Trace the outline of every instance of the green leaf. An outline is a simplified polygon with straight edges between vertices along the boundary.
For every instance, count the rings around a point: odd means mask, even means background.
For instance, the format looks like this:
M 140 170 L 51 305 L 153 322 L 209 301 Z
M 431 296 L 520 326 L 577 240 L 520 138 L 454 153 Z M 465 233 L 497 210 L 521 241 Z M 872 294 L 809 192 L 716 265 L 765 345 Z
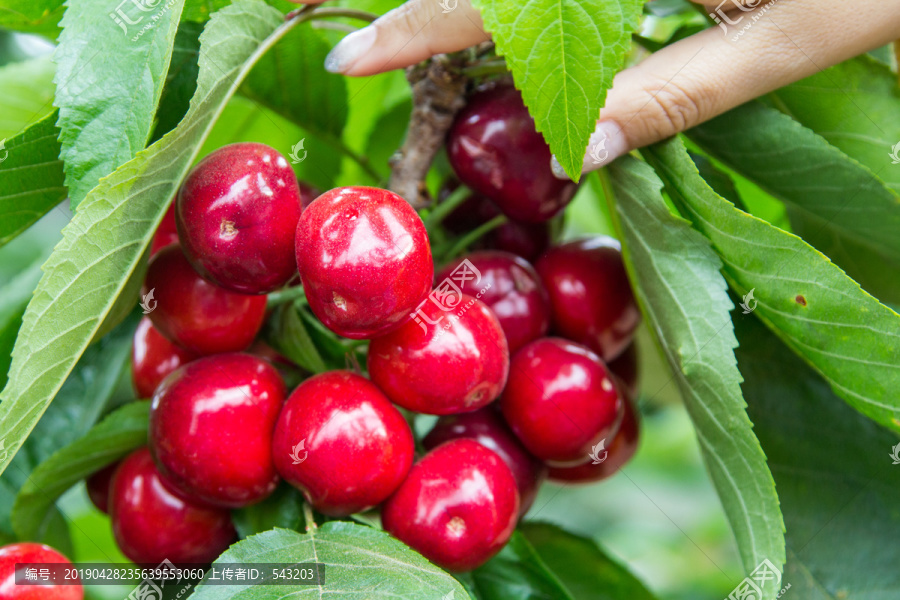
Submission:
M 176 129 L 102 181 L 88 196 L 64 232 L 64 236 L 44 266 L 45 273 L 26 312 L 13 355 L 9 381 L 0 398 L 0 439 L 5 440 L 10 455 L 0 461 L 0 471 L 5 469 L 113 307 L 133 272 L 141 265 L 142 257 L 176 190 L 193 163 L 205 136 L 253 62 L 296 22 L 284 23 L 282 14 L 257 0 L 241 0 L 216 13 L 201 37 L 200 75 L 189 113 Z
M 873 257 L 885 266 L 880 270 L 881 276 L 870 277 L 866 269 L 857 267 L 857 262 L 839 257 L 850 275 L 857 278 L 875 293 L 883 293 L 886 273 L 900 263 L 900 197 L 877 176 L 886 171 L 883 167 L 876 173 L 831 145 L 826 140 L 775 109 L 754 101 L 689 131 L 688 136 L 706 151 L 787 204 L 793 222 L 806 221 L 807 227 L 797 227 L 807 234 L 806 241 L 826 252 L 842 246 L 862 249 L 865 257 Z M 890 145 L 878 148 L 884 155 L 884 161 L 889 162 Z
M 232 546 L 214 563 L 290 563 L 318 562 L 324 564 L 324 586 L 306 585 L 198 585 L 191 600 L 259 600 L 263 599 L 321 597 L 325 593 L 336 598 L 367 600 L 392 599 L 426 600 L 463 599 L 468 595 L 455 579 L 386 533 L 349 522 L 331 521 L 305 534 L 283 529 L 276 529 L 250 537 Z
M 293 303 L 287 303 L 275 309 L 267 325 L 267 340 L 276 350 L 303 368 L 311 373 L 320 373 L 327 370 L 326 366 L 310 336 Z
M 585 151 L 614 76 L 622 67 L 631 43 L 631 35 L 638 27 L 643 2 L 636 0 L 532 0 L 524 4 L 502 0 L 476 0 L 472 3 L 481 10 L 486 29 L 491 32 L 498 53 L 504 56 L 538 129 L 569 176 L 577 181 L 580 177 Z
M 661 182 L 647 165 L 630 157 L 615 162 L 609 169 L 612 191 L 623 236 L 623 250 L 627 268 L 649 326 L 660 343 L 693 422 L 704 459 L 736 538 L 744 567 L 751 570 L 765 558 L 780 566 L 785 558 L 783 523 L 773 480 L 745 409 L 739 385 L 741 378 L 736 366 L 733 349 L 737 346 L 729 313 L 733 306 L 726 293 L 726 284 L 719 270 L 722 264 L 704 237 L 690 227 L 689 223 L 671 214 L 660 196 Z
M 67 193 L 64 183 L 63 162 L 57 158 L 61 147 L 57 139 L 59 131 L 54 124 L 56 117 L 54 113 L 6 142 L 4 151 L 0 149 L 0 158 L 6 157 L 0 165 L 0 247 L 5 244 L 34 223 L 64 199 Z
M 25 32 L 37 33 L 55 39 L 59 30 L 57 26 L 65 9 L 63 0 L 0 0 L 0 27 Z
M 741 344 L 737 352 L 740 369 L 745 378 L 743 388 L 751 416 L 775 477 L 787 527 L 788 558 L 782 586 L 791 585 L 783 597 L 807 600 L 839 600 L 843 599 L 892 600 L 900 589 L 900 572 L 896 569 L 900 556 L 900 513 L 897 509 L 897 491 L 900 487 L 900 467 L 891 463 L 898 437 L 850 409 L 829 389 L 828 384 L 754 319 L 739 319 L 735 329 Z
M 59 450 L 35 469 L 18 494 L 12 513 L 13 526 L 20 539 L 33 539 L 56 500 L 69 488 L 91 474 L 120 459 L 134 449 L 146 444 L 149 418 L 149 402 L 139 401 L 127 405 L 112 413 L 81 438 Z
M 40 265 L 44 262 L 44 257 L 40 257 L 37 261 L 26 267 L 8 282 L 1 282 L 4 293 L 0 309 L 0 386 L 5 386 L 11 361 L 11 355 L 26 307 L 39 280 L 41 275 Z
M 157 141 L 165 134 L 174 129 L 188 111 L 191 98 L 196 90 L 200 44 L 199 37 L 203 30 L 203 25 L 189 21 L 183 21 L 179 26 L 174 43 L 173 52 L 156 116 L 157 121 L 154 130 L 152 141 Z
M 480 600 L 570 600 L 574 598 L 546 565 L 522 533 L 516 531 L 507 544 L 499 553 L 485 564 L 471 573 L 471 584 Z
M 273 494 L 261 502 L 232 512 L 234 525 L 242 539 L 277 527 L 285 529 L 298 530 L 305 524 L 301 509 L 304 499 L 297 489 L 283 482 Z
M 836 392 L 853 407 L 886 426 L 900 431 L 900 401 L 895 391 L 900 385 L 900 363 L 897 350 L 900 345 L 900 316 L 869 295 L 824 256 L 799 238 L 739 210 L 713 192 L 699 176 L 679 139 L 646 149 L 645 155 L 663 179 L 674 202 L 710 240 L 723 261 L 723 271 L 737 293 L 744 295 L 752 291 L 757 304 L 754 312 L 785 342 L 828 380 Z
M 604 554 L 593 540 L 573 534 L 549 523 L 527 522 L 521 524 L 520 530 L 542 560 L 567 589 L 572 598 L 576 600 L 655 600 L 653 596 L 638 579 L 624 568 Z
M 171 0 L 153 3 L 152 8 L 139 8 L 139 3 L 123 2 L 116 7 L 107 0 L 68 0 L 67 9 L 61 24 L 63 28 L 53 59 L 57 66 L 55 104 L 59 109 L 60 140 L 72 207 L 76 207 L 100 180 L 131 159 L 146 146 L 162 91 L 184 0 Z
M 5 139 L 21 133 L 23 129 L 53 112 L 52 102 L 54 94 L 53 80 L 55 68 L 48 55 L 6 65 L 0 68 L 0 139 Z

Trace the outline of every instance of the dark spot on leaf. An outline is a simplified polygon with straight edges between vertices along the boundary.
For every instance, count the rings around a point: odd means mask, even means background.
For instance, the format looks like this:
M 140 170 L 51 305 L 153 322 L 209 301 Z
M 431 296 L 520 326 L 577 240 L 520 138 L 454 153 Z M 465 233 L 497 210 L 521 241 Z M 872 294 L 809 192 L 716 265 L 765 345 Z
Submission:
M 797 295 L 795 299 L 797 303 L 803 306 L 807 306 L 807 301 L 803 295 Z

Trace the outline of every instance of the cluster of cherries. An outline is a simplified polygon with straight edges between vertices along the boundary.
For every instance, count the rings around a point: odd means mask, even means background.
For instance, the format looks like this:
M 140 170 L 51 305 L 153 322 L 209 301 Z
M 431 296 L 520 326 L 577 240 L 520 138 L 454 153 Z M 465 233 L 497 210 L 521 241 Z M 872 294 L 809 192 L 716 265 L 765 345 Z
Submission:
M 600 237 L 550 247 L 550 221 L 570 201 L 576 186 L 553 178 L 548 150 L 514 87 L 500 85 L 475 93 L 448 135 L 448 155 L 458 178 L 473 194 L 442 221 L 449 232 L 469 231 L 502 213 L 510 219 L 480 241 L 480 248 L 435 272 L 429 238 L 422 220 L 406 201 L 390 191 L 364 187 L 337 188 L 320 195 L 298 181 L 283 155 L 263 144 L 234 144 L 208 155 L 188 176 L 154 238 L 143 293 L 149 315 L 140 322 L 133 344 L 133 382 L 139 397 L 152 397 L 148 445 L 88 478 L 88 491 L 96 506 L 110 514 L 115 537 L 124 554 L 138 563 L 209 563 L 237 538 L 229 510 L 258 503 L 271 494 L 282 479 L 299 489 L 315 511 L 339 518 L 380 506 L 383 528 L 443 568 L 458 572 L 478 567 L 503 547 L 544 479 L 572 482 L 598 481 L 617 471 L 637 449 L 638 424 L 634 407 L 636 368 L 632 336 L 640 320 L 616 240 Z M 347 338 L 369 341 L 366 371 L 337 370 L 308 377 L 290 395 L 275 365 L 282 357 L 256 340 L 266 316 L 267 294 L 297 283 L 297 272 L 310 310 L 331 331 Z M 425 454 L 416 460 L 416 441 L 403 410 L 440 416 L 422 443 Z

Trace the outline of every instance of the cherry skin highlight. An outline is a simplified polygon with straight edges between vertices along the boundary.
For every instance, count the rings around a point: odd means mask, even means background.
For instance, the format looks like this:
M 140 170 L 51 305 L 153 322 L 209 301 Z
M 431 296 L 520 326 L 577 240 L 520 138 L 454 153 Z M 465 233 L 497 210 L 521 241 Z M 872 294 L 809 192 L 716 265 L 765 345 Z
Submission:
M 435 277 L 439 283 L 451 275 L 467 259 L 481 275 L 480 279 L 469 279 L 458 285 L 463 293 L 474 296 L 486 287 L 480 298 L 492 311 L 498 319 L 506 337 L 511 355 L 524 345 L 546 334 L 549 327 L 549 300 L 539 277 L 533 267 L 523 259 L 509 253 L 498 251 L 477 251 L 450 263 Z
M 210 563 L 222 553 L 236 538 L 229 510 L 200 504 L 174 492 L 165 481 L 154 464 L 148 449 L 142 448 L 125 458 L 113 478 L 110 493 L 110 513 L 114 537 L 123 554 L 136 563 L 158 564 L 166 559 L 177 565 L 189 563 Z
M 195 272 L 177 245 L 170 245 L 158 252 L 151 260 L 141 293 L 145 296 L 153 291 L 156 305 L 149 316 L 154 326 L 166 337 L 180 346 L 200 355 L 239 351 L 250 346 L 263 323 L 266 307 L 266 296 L 240 294 L 229 291 L 208 282 Z
M 197 358 L 196 354 L 171 342 L 154 327 L 149 317 L 145 316 L 141 319 L 135 332 L 132 348 L 132 378 L 133 386 L 138 398 L 150 398 L 162 380 L 179 367 Z
M 374 384 L 361 376 L 348 371 L 333 371 L 314 376 L 301 384 L 287 400 L 276 424 L 273 446 L 275 464 L 282 477 L 300 490 L 316 510 L 330 516 L 344 516 L 370 508 L 380 503 L 396 490 L 406 476 L 413 461 L 414 447 L 412 432 L 403 416 Z
M 597 237 L 571 242 L 548 250 L 535 264 L 550 297 L 552 329 L 556 334 L 587 346 L 607 361 L 613 360 L 628 346 L 641 319 L 628 279 L 618 241 L 606 236 Z
M 519 500 L 516 481 L 507 465 L 497 453 L 470 439 L 457 439 L 438 446 L 414 465 L 404 483 L 384 504 L 381 516 L 384 529 L 441 567 L 457 573 L 477 568 L 501 550 L 513 532 L 519 511 Z
M 429 299 L 419 310 L 416 317 L 395 331 L 371 341 L 368 356 L 368 369 L 372 379 L 394 403 L 417 412 L 440 415 L 471 411 L 483 407 L 498 397 L 506 381 L 509 365 L 509 354 L 505 336 L 497 318 L 484 303 L 463 293 L 452 312 L 447 312 Z
M 502 84 L 487 88 L 474 94 L 456 117 L 447 137 L 448 158 L 459 180 L 472 190 L 490 199 L 511 219 L 528 222 L 543 222 L 558 214 L 571 200 L 577 188 L 575 182 L 556 179 L 550 167 L 551 153 L 541 134 L 536 131 L 534 121 L 528 112 L 518 91 L 510 85 Z
M 507 423 L 528 450 L 537 457 L 556 466 L 579 464 L 585 461 L 595 444 L 606 438 L 611 439 L 622 419 L 624 408 L 623 400 L 611 374 L 596 354 L 583 346 L 557 338 L 543 338 L 532 343 L 520 350 L 511 362 L 509 382 L 500 400 L 500 406 Z
M 461 438 L 474 440 L 498 454 L 510 469 L 516 481 L 520 499 L 520 516 L 524 515 L 532 505 L 540 485 L 546 475 L 547 470 L 543 463 L 530 454 L 509 428 L 494 405 L 471 412 L 440 417 L 433 428 L 422 441 L 425 450 L 431 450 L 445 442 Z
M 206 279 L 230 291 L 248 294 L 263 294 L 276 290 L 288 282 L 296 272 L 294 248 L 294 233 L 302 210 L 300 189 L 292 167 L 280 153 L 265 144 L 253 143 L 238 143 L 222 147 L 208 155 L 194 167 L 180 188 L 176 204 L 176 223 L 185 254 L 192 266 Z
M 43 544 L 27 542 L 21 542 L 0 547 L 0 597 L 4 600 L 84 600 L 84 591 L 79 579 L 78 584 L 66 585 L 15 585 L 16 563 L 60 563 L 70 568 L 73 564 L 61 553 L 49 546 Z
M 430 290 L 433 274 L 433 267 L 428 237 L 421 219 L 406 201 L 390 191 L 366 187 L 346 187 L 331 190 L 320 196 L 303 212 L 296 231 L 296 253 L 302 284 L 312 312 L 332 331 L 347 338 L 364 339 L 382 335 L 404 323 Z
M 285 386 L 279 374 L 267 360 L 247 354 L 234 353 L 205 357 L 180 368 L 162 383 L 152 399 L 149 434 L 150 447 L 157 465 L 169 482 L 185 495 L 215 506 L 238 508 L 261 501 L 275 489 L 278 479 L 272 456 L 272 438 L 276 420 L 285 398 Z

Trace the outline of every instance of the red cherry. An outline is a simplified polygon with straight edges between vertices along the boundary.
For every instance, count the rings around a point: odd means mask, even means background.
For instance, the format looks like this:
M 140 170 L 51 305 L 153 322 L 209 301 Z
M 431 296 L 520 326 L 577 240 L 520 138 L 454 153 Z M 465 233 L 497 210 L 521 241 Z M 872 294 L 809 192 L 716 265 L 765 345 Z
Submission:
M 297 228 L 296 242 L 297 258 L 303 286 L 312 311 L 331 330 L 345 337 L 360 339 L 382 335 L 408 320 L 410 314 L 429 292 L 433 274 L 433 266 L 427 233 L 419 216 L 400 196 L 386 190 L 364 187 L 336 188 L 318 197 L 303 214 Z
M 605 445 L 606 456 L 600 451 L 596 456 L 600 462 L 596 464 L 590 459 L 583 464 L 572 467 L 550 467 L 549 476 L 551 480 L 575 483 L 583 483 L 596 482 L 609 477 L 614 474 L 626 464 L 636 452 L 639 440 L 639 421 L 636 409 L 631 401 L 626 401 L 624 416 L 619 429 L 610 443 Z
M 243 350 L 252 343 L 265 318 L 266 300 L 264 296 L 248 295 L 231 292 L 208 282 L 194 271 L 178 246 L 172 245 L 163 249 L 151 260 L 141 294 L 145 296 L 153 291 L 156 302 L 155 308 L 149 313 L 150 319 L 159 332 L 180 346 L 199 354 L 210 354 Z
M 639 357 L 635 342 L 631 342 L 618 357 L 607 364 L 610 371 L 617 377 L 624 387 L 630 398 L 637 398 L 639 394 Z
M 509 381 L 500 400 L 502 412 L 511 428 L 529 451 L 540 459 L 556 464 L 568 465 L 581 463 L 588 457 L 593 445 L 605 438 L 611 438 L 621 422 L 624 408 L 622 398 L 608 370 L 595 354 L 583 346 L 557 338 L 543 338 L 521 349 L 512 360 Z
M 237 538 L 228 510 L 201 505 L 174 492 L 164 480 L 154 464 L 148 449 L 142 447 L 124 459 L 113 478 L 110 495 L 110 513 L 114 537 L 123 554 L 136 563 L 150 563 L 155 565 L 167 559 L 176 565 L 190 563 L 210 563 Z
M 421 442 L 428 451 L 448 441 L 461 438 L 474 440 L 497 453 L 509 467 L 516 480 L 520 499 L 519 516 L 524 515 L 528 511 L 547 472 L 543 463 L 530 454 L 512 432 L 493 405 L 472 412 L 440 417 L 434 427 Z
M 259 502 L 275 490 L 278 478 L 272 458 L 272 438 L 276 420 L 285 398 L 285 386 L 275 368 L 263 359 L 246 354 L 221 354 L 200 359 L 180 368 L 158 388 L 152 400 L 149 433 L 150 447 L 159 469 L 172 485 L 188 496 L 216 506 L 236 508 Z
M 86 486 L 89 497 L 92 503 L 103 513 L 108 513 L 109 503 L 109 491 L 112 478 L 119 464 L 120 463 L 116 462 L 107 466 L 91 475 L 86 480 Z
M 293 169 L 281 154 L 267 145 L 255 143 L 238 143 L 225 146 L 211 153 L 196 165 L 181 186 L 176 203 L 176 223 L 185 254 L 193 267 L 208 280 L 231 291 L 249 294 L 266 294 L 286 284 L 295 274 L 294 234 L 301 212 L 300 190 Z
M 499 85 L 475 93 L 457 116 L 448 134 L 447 152 L 449 160 L 457 176 L 466 186 L 490 199 L 510 218 L 528 222 L 544 222 L 558 213 L 571 201 L 577 186 L 573 182 L 560 180 L 553 175 L 550 164 L 551 153 L 541 134 L 536 131 L 534 121 L 527 110 L 518 91 L 510 85 Z
M 514 530 L 519 510 L 519 499 L 515 480 L 508 466 L 498 454 L 472 439 L 457 439 L 438 446 L 413 466 L 407 478 L 393 496 L 386 501 L 382 510 L 382 523 L 385 530 L 420 553 L 440 567 L 457 572 L 467 571 L 478 567 L 498 552 L 508 540 Z
M 434 302 L 426 301 L 417 312 L 416 317 L 395 331 L 371 341 L 368 354 L 368 369 L 372 379 L 394 403 L 416 412 L 440 415 L 471 411 L 489 404 L 500 394 L 506 381 L 509 365 L 509 354 L 505 337 L 497 318 L 484 303 L 463 294 L 452 313 L 445 311 Z
M 155 233 L 151 242 L 150 253 L 151 257 L 156 254 L 159 250 L 171 244 L 179 242 L 175 219 L 175 206 L 174 201 L 169 207 Z
M 549 327 L 549 300 L 538 275 L 532 266 L 523 259 L 509 253 L 498 251 L 479 251 L 452 262 L 436 276 L 438 282 L 446 281 L 465 259 L 480 273 L 480 278 L 468 279 L 458 285 L 463 293 L 473 296 L 480 294 L 479 299 L 487 305 L 496 316 L 505 334 L 511 355 L 524 345 L 546 334 Z
M 327 515 L 344 516 L 365 510 L 380 503 L 394 491 L 406 477 L 413 460 L 414 442 L 410 428 L 401 414 L 375 385 L 363 377 L 348 371 L 333 371 L 315 376 L 302 383 L 289 397 L 279 417 L 274 436 L 273 449 L 276 467 L 283 478 L 302 491 L 314 508 Z
M 138 398 L 150 398 L 161 381 L 169 374 L 181 366 L 197 358 L 196 354 L 172 343 L 153 326 L 151 320 L 145 316 L 140 321 L 134 335 L 132 350 L 132 378 L 133 386 Z
M 298 184 L 300 192 L 300 197 L 302 209 L 306 209 L 321 193 L 317 188 L 303 181 L 298 181 Z
M 587 346 L 607 361 L 615 358 L 628 346 L 641 319 L 624 266 L 619 243 L 606 235 L 560 245 L 547 251 L 535 265 L 549 294 L 550 299 L 552 328 L 557 334 Z
M 70 568 L 73 564 L 62 554 L 49 546 L 36 543 L 24 542 L 10 544 L 0 548 L 0 599 L 5 600 L 83 600 L 84 592 L 79 578 L 78 583 L 62 585 L 33 585 L 29 584 L 15 585 L 16 564 L 29 563 L 60 563 Z M 63 577 L 65 573 L 59 572 L 58 576 Z

